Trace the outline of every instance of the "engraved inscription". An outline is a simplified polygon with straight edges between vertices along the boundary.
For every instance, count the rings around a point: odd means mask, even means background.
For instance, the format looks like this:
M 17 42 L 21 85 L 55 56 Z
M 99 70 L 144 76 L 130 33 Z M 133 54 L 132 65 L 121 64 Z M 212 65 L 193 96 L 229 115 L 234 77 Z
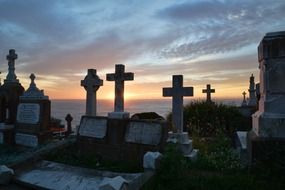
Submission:
M 34 147 L 38 146 L 38 137 L 33 135 L 25 134 L 21 133 L 17 133 L 15 137 L 16 144 L 30 147 Z
M 17 122 L 21 123 L 36 124 L 39 122 L 40 108 L 39 104 L 29 103 L 20 103 L 18 107 L 17 118 Z
M 162 132 L 162 127 L 159 123 L 143 122 L 130 122 L 129 126 L 127 127 L 127 131 L 125 137 L 125 141 L 127 142 L 143 144 L 152 145 L 157 145 L 160 143 Z
M 84 136 L 98 138 L 102 139 L 103 138 L 106 136 L 107 128 L 107 120 L 103 118 L 97 118 L 83 117 L 81 121 L 81 122 L 79 130 L 79 134 L 80 136 Z

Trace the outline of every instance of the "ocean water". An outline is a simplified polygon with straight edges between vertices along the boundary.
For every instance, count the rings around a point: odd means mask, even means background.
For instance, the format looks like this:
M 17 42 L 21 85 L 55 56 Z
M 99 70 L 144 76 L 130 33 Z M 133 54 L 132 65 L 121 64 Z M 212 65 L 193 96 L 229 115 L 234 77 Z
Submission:
M 85 112 L 85 100 L 51 100 L 51 116 L 62 120 L 62 124 L 66 124 L 65 117 L 69 112 L 73 118 L 72 125 L 74 126 L 79 125 L 81 117 Z M 155 112 L 164 117 L 171 111 L 172 103 L 172 99 L 164 99 L 152 100 L 148 99 L 146 100 L 131 100 L 125 101 L 125 111 L 130 112 L 131 115 L 135 113 L 146 112 Z M 114 108 L 113 101 L 109 100 L 97 100 L 97 116 L 107 116 L 108 112 L 112 112 Z M 241 100 L 233 99 L 217 99 L 216 102 L 219 103 L 223 103 L 229 105 L 233 105 L 238 106 L 241 102 Z M 190 99 L 186 98 L 188 99 L 184 99 L 184 106 L 195 99 Z

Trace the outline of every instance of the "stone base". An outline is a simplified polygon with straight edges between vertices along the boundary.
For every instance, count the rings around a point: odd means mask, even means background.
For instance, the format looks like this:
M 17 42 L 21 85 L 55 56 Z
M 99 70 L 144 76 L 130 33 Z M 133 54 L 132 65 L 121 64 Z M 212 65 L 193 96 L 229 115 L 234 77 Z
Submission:
M 268 137 L 281 138 L 285 138 L 285 115 L 283 114 L 270 114 L 258 111 L 254 114 L 252 115 L 253 127 L 252 129 L 255 133 L 257 135 L 260 137 Z
M 14 125 L 7 125 L 3 123 L 0 123 L 0 144 L 14 144 Z
M 128 112 L 112 112 L 108 113 L 108 118 L 115 119 L 128 119 L 130 117 L 130 113 Z
M 238 131 L 236 132 L 235 145 L 236 149 L 239 155 L 239 157 L 242 162 L 242 163 L 246 165 L 248 161 L 247 146 L 247 138 L 248 132 L 246 131 Z
M 267 167 L 271 169 L 280 169 L 285 167 L 284 163 L 285 157 L 285 138 L 262 137 L 256 135 L 254 131 L 249 131 L 247 137 L 247 142 L 249 162 L 250 165 L 258 165 L 262 163 L 263 167 Z M 277 165 L 280 164 L 282 165 Z
M 187 157 L 191 159 L 191 160 L 195 160 L 197 156 L 198 150 L 193 150 L 192 144 L 192 140 L 190 140 L 187 132 L 177 133 L 169 132 L 167 141 L 168 143 L 172 143 L 177 144 L 179 149 L 185 157 Z

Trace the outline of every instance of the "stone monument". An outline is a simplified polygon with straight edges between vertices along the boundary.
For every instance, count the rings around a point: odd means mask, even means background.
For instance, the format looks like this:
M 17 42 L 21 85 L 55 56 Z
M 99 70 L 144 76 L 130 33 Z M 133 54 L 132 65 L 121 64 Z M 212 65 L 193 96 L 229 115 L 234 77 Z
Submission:
M 256 92 L 254 78 L 253 73 L 250 78 L 250 82 L 249 89 L 248 88 L 249 95 L 248 106 L 253 106 L 254 108 L 257 104 Z
M 241 94 L 243 95 L 243 100 L 241 105 L 242 107 L 246 107 L 247 106 L 246 95 L 247 93 L 245 91 Z
M 99 88 L 99 87 L 103 85 L 103 80 L 100 79 L 96 73 L 96 70 L 94 69 L 88 69 L 88 73 L 84 80 L 81 81 L 81 86 L 85 86 L 84 87 L 87 92 L 86 99 L 86 115 L 92 116 L 96 116 L 96 109 L 97 105 L 96 92 Z
M 173 131 L 168 133 L 168 142 L 178 143 L 179 147 L 179 148 L 184 155 L 192 159 L 195 159 L 197 154 L 197 150 L 193 150 L 192 144 L 192 140 L 190 140 L 187 132 L 183 132 L 183 97 L 186 96 L 193 96 L 193 87 L 183 87 L 183 75 L 173 75 L 173 81 L 172 79 L 173 87 L 171 88 L 163 88 L 163 96 L 166 97 L 172 97 L 172 121 Z
M 51 136 L 50 125 L 50 116 L 51 112 L 50 105 L 51 104 L 48 96 L 45 96 L 43 90 L 39 90 L 34 82 L 36 78 L 34 74 L 30 75 L 31 82 L 29 87 L 20 98 L 20 103 L 18 106 L 17 118 L 16 127 L 16 133 L 15 140 L 16 144 L 27 146 L 35 147 L 39 144 L 43 143 L 48 140 Z
M 258 49 L 258 57 L 260 73 L 260 93 L 259 108 L 257 112 L 252 115 L 253 126 L 252 131 L 248 134 L 249 144 L 248 148 L 250 156 L 250 162 L 254 163 L 255 161 L 265 157 L 268 152 L 277 153 L 273 149 L 282 145 L 284 150 L 285 143 L 285 82 L 285 31 L 279 32 L 267 33 L 260 43 Z M 284 151 L 282 155 L 285 155 Z M 272 154 L 270 157 L 274 157 Z
M 206 93 L 207 95 L 206 101 L 207 103 L 211 103 L 212 102 L 211 97 L 211 93 L 215 93 L 215 89 L 211 89 L 211 85 L 209 84 L 207 84 L 207 88 L 202 90 L 202 93 Z
M 109 113 L 108 116 L 111 118 L 129 118 L 129 114 L 128 112 L 124 112 L 124 81 L 129 81 L 134 80 L 134 73 L 128 72 L 129 73 L 125 73 L 125 66 L 121 64 L 117 64 L 116 66 L 115 64 L 115 73 L 106 75 L 106 80 L 109 81 L 115 81 L 115 95 L 114 108 L 114 112 Z

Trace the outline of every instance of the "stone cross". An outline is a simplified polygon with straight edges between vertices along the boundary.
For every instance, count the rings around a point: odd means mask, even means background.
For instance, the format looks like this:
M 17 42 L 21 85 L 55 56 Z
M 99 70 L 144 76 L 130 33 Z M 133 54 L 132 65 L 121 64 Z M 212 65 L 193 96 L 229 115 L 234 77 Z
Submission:
M 207 95 L 206 102 L 211 103 L 212 102 L 211 97 L 211 93 L 215 93 L 215 89 L 211 89 L 211 85 L 209 84 L 207 84 L 207 88 L 202 90 L 202 93 L 206 93 Z
M 129 81 L 134 80 L 134 73 L 128 72 L 129 73 L 125 73 L 125 66 L 121 64 L 117 64 L 116 66 L 115 64 L 115 73 L 109 74 L 106 75 L 106 80 L 109 81 L 115 81 L 115 94 L 114 111 L 117 112 L 124 112 L 124 81 Z
M 65 119 L 67 123 L 67 129 L 66 134 L 67 136 L 72 133 L 72 128 L 71 123 L 73 119 L 73 116 L 72 118 L 71 114 L 68 113 L 65 118 Z
M 243 97 L 242 106 L 246 106 L 247 105 L 246 100 L 246 95 L 247 93 L 245 91 L 242 93 Z
M 88 69 L 88 73 L 84 80 L 81 80 L 81 87 L 82 85 L 85 89 L 87 93 L 86 98 L 86 115 L 92 116 L 96 116 L 96 92 L 99 88 L 99 87 L 103 85 L 103 80 L 100 79 L 96 73 L 96 70 L 94 69 Z
M 166 97 L 172 97 L 172 120 L 174 125 L 174 129 L 176 129 L 178 133 L 182 133 L 183 131 L 183 96 L 193 96 L 193 87 L 183 87 L 183 75 L 173 75 L 172 86 L 174 87 L 170 88 L 163 88 L 163 96 Z
M 14 49 L 11 49 L 10 48 L 9 53 L 6 58 L 7 58 L 8 62 L 8 67 L 9 65 L 8 72 L 8 73 L 6 77 L 6 81 L 13 82 L 17 82 L 17 77 L 15 73 L 15 61 L 18 57 L 17 54 L 16 54 Z

